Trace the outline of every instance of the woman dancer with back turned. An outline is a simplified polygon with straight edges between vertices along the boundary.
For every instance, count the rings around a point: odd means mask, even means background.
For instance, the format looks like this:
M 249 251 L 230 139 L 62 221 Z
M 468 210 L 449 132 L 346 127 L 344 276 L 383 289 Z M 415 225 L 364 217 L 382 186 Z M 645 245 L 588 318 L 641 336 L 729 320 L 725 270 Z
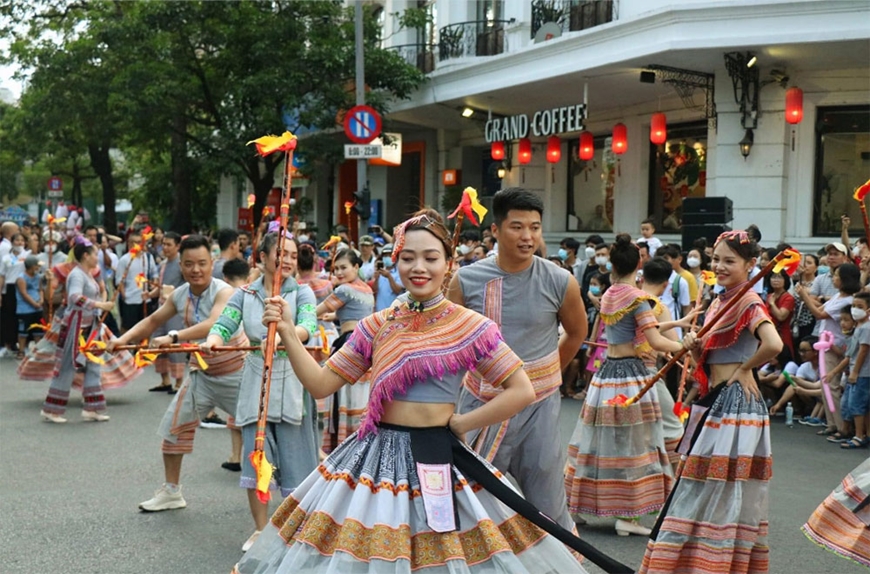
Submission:
M 768 413 L 753 372 L 782 350 L 782 342 L 760 297 L 751 290 L 747 291 L 728 312 L 720 317 L 723 305 L 737 294 L 756 262 L 758 247 L 744 231 L 732 231 L 721 234 L 714 247 L 712 269 L 724 291 L 707 310 L 707 319 L 716 321 L 715 327 L 700 340 L 688 335 L 698 367 L 695 374 L 701 388 L 701 398 L 693 407 L 689 425 L 679 451 L 687 453 L 676 485 L 653 531 L 639 572 L 702 574 L 763 573 L 768 571 L 768 485 L 772 472 Z
M 296 337 L 286 304 L 277 299 L 269 299 L 263 322 L 277 321 L 279 334 L 301 382 L 316 396 L 324 396 L 360 379 L 371 366 L 373 387 L 367 415 L 359 431 L 339 446 L 281 505 L 267 528 L 236 568 L 237 573 L 368 572 L 407 572 L 426 567 L 426 572 L 555 573 L 586 572 L 562 544 L 498 502 L 488 491 L 479 489 L 458 467 L 469 468 L 467 458 L 486 464 L 452 436 L 506 419 L 534 400 L 534 392 L 518 358 L 503 341 L 496 325 L 479 314 L 446 301 L 441 290 L 451 254 L 449 233 L 437 214 L 427 209 L 397 228 L 395 252 L 402 281 L 410 297 L 361 320 L 345 345 L 321 369 Z M 494 385 L 506 389 L 486 405 L 466 414 L 453 414 L 464 372 L 473 368 Z

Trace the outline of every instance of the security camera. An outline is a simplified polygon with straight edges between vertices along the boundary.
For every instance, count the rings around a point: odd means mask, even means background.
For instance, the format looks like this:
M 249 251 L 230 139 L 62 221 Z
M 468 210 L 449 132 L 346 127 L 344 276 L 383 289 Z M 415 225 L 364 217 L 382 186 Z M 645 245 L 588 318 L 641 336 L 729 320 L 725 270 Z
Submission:
M 784 86 L 789 82 L 789 76 L 784 71 L 775 69 L 770 70 L 770 77 L 776 82 Z

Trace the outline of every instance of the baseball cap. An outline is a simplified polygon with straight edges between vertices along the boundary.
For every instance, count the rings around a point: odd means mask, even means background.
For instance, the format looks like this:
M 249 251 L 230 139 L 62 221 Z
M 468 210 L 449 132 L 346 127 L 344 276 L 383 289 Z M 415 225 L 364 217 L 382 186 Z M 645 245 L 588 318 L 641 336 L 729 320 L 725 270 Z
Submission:
M 30 255 L 25 258 L 24 265 L 26 269 L 30 269 L 39 265 L 39 260 L 35 255 Z
M 393 245 L 392 243 L 388 243 L 383 246 L 383 247 L 381 251 L 383 255 L 383 253 L 392 253 L 393 251 Z
M 369 235 L 364 235 L 360 238 L 359 243 L 361 245 L 374 245 L 374 239 Z
M 826 251 L 831 248 L 833 248 L 839 251 L 845 255 L 848 255 L 848 251 L 846 247 L 843 243 L 839 242 L 831 242 L 824 247 Z

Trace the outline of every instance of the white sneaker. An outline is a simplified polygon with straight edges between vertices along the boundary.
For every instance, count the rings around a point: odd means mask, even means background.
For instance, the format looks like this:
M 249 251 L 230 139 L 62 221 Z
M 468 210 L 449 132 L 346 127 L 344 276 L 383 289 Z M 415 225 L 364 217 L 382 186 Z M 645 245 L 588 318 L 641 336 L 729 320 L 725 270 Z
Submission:
M 82 418 L 86 421 L 90 421 L 103 422 L 111 420 L 109 416 L 100 412 L 91 411 L 87 411 L 83 410 L 81 413 Z
M 9 353 L 9 349 L 4 346 L 5 347 L 0 347 L 0 359 L 6 358 L 6 357 Z
M 254 532 L 244 544 L 243 543 L 242 550 L 243 552 L 247 552 L 254 544 L 261 533 L 261 530 L 255 530 Z
M 59 424 L 66 423 L 67 419 L 59 415 L 47 412 L 43 410 L 40 413 L 41 416 L 45 421 Z
M 139 504 L 139 509 L 148 512 L 156 512 L 166 510 L 186 508 L 186 503 L 181 492 L 181 486 L 178 487 L 178 491 L 174 494 L 169 491 L 165 484 L 161 488 L 156 491 L 154 497 Z
M 617 519 L 615 526 L 616 533 L 620 536 L 629 536 L 629 534 L 633 534 L 645 536 L 649 536 L 651 533 L 651 529 L 645 527 L 634 521 L 626 521 L 628 520 Z

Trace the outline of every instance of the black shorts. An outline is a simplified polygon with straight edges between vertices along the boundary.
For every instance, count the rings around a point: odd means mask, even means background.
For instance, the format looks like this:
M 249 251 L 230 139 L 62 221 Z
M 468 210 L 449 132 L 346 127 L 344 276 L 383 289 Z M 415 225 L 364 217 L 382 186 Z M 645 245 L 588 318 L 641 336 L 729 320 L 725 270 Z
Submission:
M 132 304 L 127 304 L 122 302 L 120 305 L 120 314 L 122 327 L 126 330 L 130 329 L 140 321 L 144 319 L 144 308 L 142 303 Z
M 40 324 L 40 322 L 43 318 L 43 313 L 40 311 L 31 313 L 17 314 L 18 324 L 18 332 L 20 336 L 26 336 L 30 334 L 35 335 L 33 336 L 41 335 L 43 331 L 39 328 L 31 328 L 32 325 L 36 324 Z

